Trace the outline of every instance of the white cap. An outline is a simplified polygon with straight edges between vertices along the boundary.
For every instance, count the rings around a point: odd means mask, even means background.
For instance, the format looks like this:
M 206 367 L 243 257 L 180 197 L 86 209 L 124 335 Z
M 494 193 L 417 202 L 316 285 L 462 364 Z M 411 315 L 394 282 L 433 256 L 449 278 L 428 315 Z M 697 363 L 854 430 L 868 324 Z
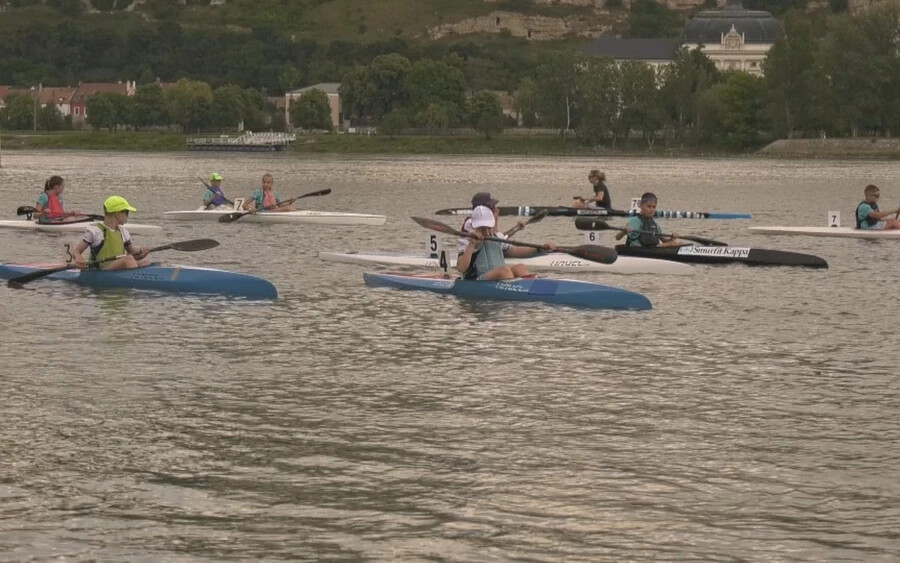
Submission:
M 493 211 L 489 208 L 485 206 L 478 206 L 474 208 L 471 216 L 471 220 L 473 228 L 486 227 L 495 227 L 495 219 Z

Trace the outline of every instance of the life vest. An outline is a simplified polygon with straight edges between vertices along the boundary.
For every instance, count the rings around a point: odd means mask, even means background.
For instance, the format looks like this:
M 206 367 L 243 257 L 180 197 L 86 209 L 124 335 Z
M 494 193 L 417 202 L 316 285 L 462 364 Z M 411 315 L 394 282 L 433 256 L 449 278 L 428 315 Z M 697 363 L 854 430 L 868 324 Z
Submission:
M 649 231 L 639 235 L 638 239 L 642 246 L 647 247 L 654 247 L 660 245 L 659 231 L 660 233 L 659 227 L 654 218 L 649 218 L 639 215 L 638 217 L 641 222 L 641 231 Z M 629 239 L 628 245 L 631 245 L 630 238 Z
M 271 208 L 276 206 L 278 202 L 274 191 L 268 191 L 270 192 L 263 191 L 261 201 L 261 207 L 266 208 Z
M 224 191 L 220 187 L 216 186 L 210 186 L 209 190 L 216 194 L 208 206 L 217 207 L 228 203 L 224 195 Z
M 123 237 L 120 231 L 116 229 L 111 229 L 101 222 L 95 224 L 101 231 L 104 237 L 100 244 L 91 247 L 91 262 L 97 262 L 118 257 L 126 253 L 124 241 Z M 92 265 L 92 269 L 102 269 L 103 265 Z
M 61 197 L 57 194 L 46 193 L 48 202 L 44 208 L 41 217 L 41 222 L 48 222 L 62 218 L 66 215 L 63 206 Z
M 869 205 L 873 211 L 879 211 L 878 203 L 869 203 L 865 201 L 859 203 L 856 209 L 855 215 L 856 223 L 856 228 L 859 229 L 864 228 L 863 223 L 864 221 L 866 227 L 870 227 L 876 223 L 877 223 L 877 220 L 873 222 L 868 219 L 860 220 L 859 215 L 859 210 L 862 205 L 865 204 Z

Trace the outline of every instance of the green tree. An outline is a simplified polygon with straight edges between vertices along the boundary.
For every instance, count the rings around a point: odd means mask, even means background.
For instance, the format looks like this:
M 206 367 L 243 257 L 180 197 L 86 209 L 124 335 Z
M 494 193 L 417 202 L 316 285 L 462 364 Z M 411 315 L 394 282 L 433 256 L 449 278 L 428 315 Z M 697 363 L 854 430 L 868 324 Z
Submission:
M 810 104 L 814 89 L 824 87 L 823 81 L 817 79 L 821 74 L 821 70 L 816 63 L 814 40 L 810 23 L 804 14 L 791 13 L 785 18 L 784 26 L 779 32 L 774 45 L 769 51 L 763 65 L 764 73 L 764 83 L 769 99 L 768 111 L 778 135 L 793 138 L 797 128 L 808 129 L 811 124 L 811 116 L 815 113 Z
M 242 119 L 243 119 L 245 128 L 257 131 L 265 129 L 269 125 L 270 117 L 275 111 L 275 106 L 266 98 L 265 93 L 254 88 L 246 88 L 242 92 L 244 111 Z
M 669 126 L 674 130 L 676 138 L 683 144 L 688 130 L 697 120 L 696 110 L 699 97 L 719 80 L 719 74 L 711 60 L 698 48 L 691 50 L 682 47 L 676 52 L 673 63 L 663 68 L 661 74 L 660 100 Z
M 411 66 L 410 61 L 405 57 L 396 53 L 375 57 L 370 65 L 356 67 L 344 75 L 340 91 L 345 107 L 354 115 L 364 121 L 373 120 L 378 121 L 393 110 L 405 107 L 409 99 L 409 93 L 404 82 Z
M 430 104 L 438 103 L 446 110 L 451 121 L 458 120 L 460 113 L 465 109 L 466 82 L 463 73 L 458 67 L 442 61 L 434 61 L 430 59 L 421 59 L 411 66 L 406 76 L 404 85 L 409 94 L 409 107 L 412 112 L 423 112 Z
M 424 124 L 430 135 L 445 133 L 450 124 L 450 113 L 447 107 L 439 103 L 433 102 L 424 111 L 421 117 L 420 122 Z
M 387 135 L 391 138 L 393 138 L 401 131 L 409 127 L 409 119 L 404 111 L 396 109 L 383 117 L 379 125 L 378 130 L 379 134 Z
M 33 126 L 35 114 L 35 100 L 31 95 L 25 94 L 16 94 L 8 96 L 6 100 L 6 107 L 3 111 L 5 128 L 15 130 L 31 130 Z
M 297 67 L 291 64 L 283 66 L 278 75 L 278 81 L 282 91 L 289 92 L 296 88 L 301 83 L 301 74 Z
M 64 116 L 59 112 L 55 103 L 51 103 L 38 110 L 38 126 L 41 130 L 50 131 L 57 131 L 65 128 Z
M 238 86 L 231 84 L 214 89 L 212 103 L 210 109 L 210 118 L 214 126 L 224 129 L 229 128 L 235 129 L 242 122 L 245 112 L 244 97 L 243 90 Z
M 712 89 L 723 108 L 722 122 L 726 143 L 735 148 L 747 148 L 758 143 L 759 133 L 766 125 L 762 117 L 764 113 L 763 94 L 763 83 L 761 78 L 742 72 L 730 72 L 725 75 L 723 83 L 717 85 Z
M 96 131 L 103 128 L 107 128 L 111 132 L 116 130 L 118 117 L 115 104 L 109 96 L 103 93 L 89 96 L 86 101 L 86 122 Z
M 537 70 L 537 85 L 536 102 L 542 121 L 547 125 L 559 129 L 564 138 L 572 128 L 574 123 L 578 92 L 578 75 L 576 59 L 571 54 L 563 52 L 554 57 L 554 62 L 539 66 Z
M 308 130 L 321 129 L 331 131 L 333 127 L 331 108 L 327 94 L 323 91 L 315 88 L 302 93 L 300 98 L 291 104 L 290 112 L 292 125 Z
M 524 78 L 521 82 L 519 87 L 514 94 L 516 107 L 516 111 L 520 114 L 521 124 L 525 127 L 533 127 L 537 124 L 538 104 L 538 94 L 536 82 L 531 78 Z
M 619 95 L 620 105 L 616 130 L 627 139 L 632 129 L 639 129 L 651 150 L 655 140 L 656 133 L 662 124 L 662 112 L 659 102 L 659 93 L 657 88 L 655 71 L 648 65 L 640 61 L 628 61 L 619 66 Z
M 591 57 L 579 62 L 577 69 L 577 105 L 579 113 L 576 128 L 580 141 L 589 144 L 599 144 L 612 132 L 614 144 L 618 136 L 616 127 L 617 118 L 621 113 L 620 103 L 621 97 L 620 87 L 621 83 L 619 68 L 613 60 L 608 58 Z M 625 129 L 621 132 L 627 135 L 628 124 L 624 123 Z
M 641 38 L 677 37 L 681 34 L 684 27 L 684 21 L 680 14 L 653 0 L 635 0 L 631 5 L 628 20 L 628 37 Z
M 133 101 L 134 105 L 134 111 L 133 118 L 130 123 L 137 128 L 141 127 L 160 126 L 168 125 L 169 121 L 169 116 L 165 98 L 162 88 L 157 83 L 151 83 L 137 88 Z
M 200 130 L 210 122 L 210 110 L 213 99 L 212 90 L 208 83 L 183 78 L 166 92 L 166 96 L 169 112 L 175 122 L 181 125 L 185 133 Z
M 482 90 L 474 95 L 470 101 L 469 106 L 469 121 L 471 125 L 478 132 L 484 135 L 486 139 L 490 139 L 492 135 L 501 133 L 503 129 L 503 113 L 499 98 L 495 92 L 487 90 Z

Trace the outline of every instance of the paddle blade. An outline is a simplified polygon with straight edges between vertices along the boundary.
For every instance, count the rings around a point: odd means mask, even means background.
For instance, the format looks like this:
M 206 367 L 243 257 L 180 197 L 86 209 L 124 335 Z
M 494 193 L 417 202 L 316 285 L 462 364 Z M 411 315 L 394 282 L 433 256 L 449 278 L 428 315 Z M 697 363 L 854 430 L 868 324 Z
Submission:
M 575 220 L 576 229 L 581 230 L 605 230 L 616 229 L 612 227 L 605 221 L 588 217 L 577 217 Z
M 576 257 L 595 262 L 606 264 L 611 264 L 617 261 L 618 255 L 615 249 L 596 245 L 583 245 L 574 248 L 558 247 L 555 249 L 560 252 L 564 252 Z
M 437 231 L 445 234 L 449 234 L 457 236 L 465 236 L 462 232 L 440 222 L 425 218 L 417 217 L 413 217 L 411 219 L 421 226 L 428 229 Z
M 20 216 L 23 215 L 32 214 L 37 210 L 32 206 L 19 206 L 16 211 L 16 215 Z
M 72 267 L 70 264 L 66 264 L 65 266 L 39 270 L 11 279 L 7 283 L 7 287 L 15 289 L 24 289 L 23 284 L 36 280 L 57 272 L 63 271 Z
M 220 246 L 219 242 L 213 239 L 195 239 L 192 240 L 177 242 L 160 247 L 149 249 L 152 251 L 157 251 L 165 249 L 170 249 L 182 251 L 202 251 Z
M 249 212 L 241 211 L 236 211 L 238 212 L 233 212 L 223 215 L 218 218 L 218 222 L 223 223 L 230 223 L 235 221 L 239 219 L 245 215 L 249 215 Z

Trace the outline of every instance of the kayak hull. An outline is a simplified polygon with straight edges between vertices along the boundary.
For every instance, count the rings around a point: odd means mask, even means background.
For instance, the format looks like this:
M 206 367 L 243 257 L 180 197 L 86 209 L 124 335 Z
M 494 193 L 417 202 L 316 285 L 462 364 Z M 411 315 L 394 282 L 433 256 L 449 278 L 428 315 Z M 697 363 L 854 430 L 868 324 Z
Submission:
M 676 262 L 636 257 L 619 257 L 614 264 L 606 264 L 585 260 L 563 253 L 548 253 L 528 258 L 506 258 L 506 263 L 510 265 L 522 264 L 535 271 L 582 272 L 597 272 L 613 274 L 643 274 L 688 275 L 695 273 L 695 269 L 689 265 Z M 317 253 L 321 259 L 338 262 L 360 264 L 379 264 L 391 266 L 408 266 L 440 268 L 438 256 L 422 253 L 349 251 L 345 253 L 325 252 Z M 449 268 L 455 268 L 456 256 L 449 256 Z
M 544 278 L 523 278 L 499 281 L 475 281 L 439 276 L 418 276 L 396 273 L 364 273 L 365 284 L 372 287 L 387 287 L 404 290 L 426 291 L 468 299 L 515 301 L 530 301 L 584 308 L 618 310 L 648 310 L 652 308 L 650 301 L 644 295 L 620 288 L 582 281 Z
M 793 252 L 743 247 L 689 245 L 678 247 L 640 247 L 617 245 L 616 250 L 620 256 L 635 256 L 699 264 L 728 264 L 739 263 L 754 266 L 789 266 L 819 268 L 828 268 L 827 261 L 817 256 Z
M 804 227 L 772 226 L 770 227 L 752 227 L 748 230 L 754 234 L 777 235 L 793 235 L 826 237 L 849 238 L 878 239 L 893 239 L 900 240 L 900 230 L 896 229 L 890 230 L 867 230 L 845 227 Z
M 271 282 L 257 276 L 215 269 L 184 266 L 162 266 L 154 264 L 146 267 L 126 270 L 104 271 L 82 271 L 75 269 L 65 270 L 48 275 L 47 279 L 68 281 L 79 285 L 105 289 L 120 288 L 147 290 L 171 293 L 200 294 L 211 294 L 252 299 L 275 299 L 278 291 Z M 9 279 L 47 268 L 58 267 L 63 264 L 0 264 L 0 279 Z
M 28 231 L 49 232 L 82 232 L 95 221 L 88 221 L 53 224 L 42 224 L 29 220 L 0 220 L 0 228 Z M 162 227 L 154 225 L 135 223 L 129 223 L 125 226 L 130 233 L 143 234 L 151 234 L 162 232 Z
M 239 221 L 243 223 L 304 224 L 337 225 L 369 225 L 380 226 L 386 222 L 386 217 L 382 215 L 305 210 L 277 212 L 260 212 L 242 217 Z M 234 209 L 214 209 L 210 210 L 176 211 L 165 212 L 164 215 L 167 219 L 197 221 L 218 221 L 220 217 L 233 213 Z
M 581 216 L 600 217 L 628 217 L 637 215 L 639 210 L 622 210 L 595 208 L 577 208 L 557 206 L 498 206 L 499 216 L 533 216 L 542 211 L 547 211 L 548 216 L 558 216 L 577 217 Z M 746 213 L 657 210 L 654 216 L 659 218 L 680 219 L 751 219 L 751 214 Z M 437 211 L 435 215 L 471 215 L 471 208 L 451 208 Z

